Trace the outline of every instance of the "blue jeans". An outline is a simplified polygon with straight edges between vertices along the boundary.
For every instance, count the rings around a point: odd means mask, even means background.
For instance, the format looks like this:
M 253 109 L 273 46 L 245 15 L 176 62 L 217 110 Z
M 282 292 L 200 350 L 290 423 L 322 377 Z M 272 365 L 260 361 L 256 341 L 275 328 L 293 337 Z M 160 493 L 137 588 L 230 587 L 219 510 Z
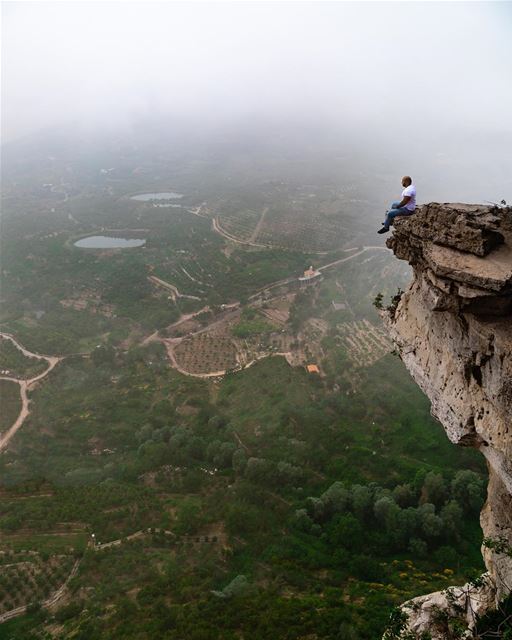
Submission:
M 391 209 L 386 213 L 386 217 L 383 225 L 387 228 L 391 225 L 393 221 L 396 216 L 410 215 L 415 212 L 410 210 L 405 207 L 398 207 L 399 203 L 400 202 L 396 201 L 391 204 Z

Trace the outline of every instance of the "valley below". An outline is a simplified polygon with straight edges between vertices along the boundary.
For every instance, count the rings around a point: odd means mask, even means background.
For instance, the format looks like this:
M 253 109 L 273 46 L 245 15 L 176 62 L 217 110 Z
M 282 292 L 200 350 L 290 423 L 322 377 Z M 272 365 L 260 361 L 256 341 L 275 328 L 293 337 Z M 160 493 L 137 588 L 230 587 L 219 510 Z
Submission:
M 382 636 L 394 608 L 411 597 L 465 582 L 482 572 L 478 516 L 484 497 L 486 468 L 475 451 L 452 446 L 396 354 L 374 303 L 378 295 L 386 306 L 411 278 L 410 268 L 375 239 L 375 211 L 386 185 L 340 160 L 319 176 L 318 159 L 306 158 L 300 166 L 274 148 L 262 159 L 236 167 L 236 152 L 183 156 L 155 140 L 151 145 L 113 145 L 89 155 L 73 145 L 48 148 L 37 163 L 29 162 L 31 150 L 19 150 L 4 179 L 0 337 L 0 397 L 3 409 L 0 427 L 0 628 L 13 640 L 140 638 L 211 640 L 325 639 L 374 640 Z

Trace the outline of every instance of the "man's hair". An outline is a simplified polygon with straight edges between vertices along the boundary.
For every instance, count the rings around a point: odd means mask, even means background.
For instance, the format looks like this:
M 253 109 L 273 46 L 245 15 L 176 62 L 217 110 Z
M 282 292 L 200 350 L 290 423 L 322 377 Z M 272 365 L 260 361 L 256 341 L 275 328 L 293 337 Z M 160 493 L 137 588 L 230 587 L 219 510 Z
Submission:
M 412 184 L 412 178 L 409 176 L 404 176 L 402 179 L 402 181 L 406 181 L 410 184 Z

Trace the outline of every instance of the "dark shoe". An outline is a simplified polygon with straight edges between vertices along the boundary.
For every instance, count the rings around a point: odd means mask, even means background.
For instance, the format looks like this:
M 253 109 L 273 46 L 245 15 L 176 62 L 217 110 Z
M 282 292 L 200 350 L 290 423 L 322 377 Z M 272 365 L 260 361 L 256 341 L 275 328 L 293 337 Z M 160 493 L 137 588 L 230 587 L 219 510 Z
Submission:
M 379 234 L 383 234 L 388 232 L 390 227 L 384 226 L 376 232 Z

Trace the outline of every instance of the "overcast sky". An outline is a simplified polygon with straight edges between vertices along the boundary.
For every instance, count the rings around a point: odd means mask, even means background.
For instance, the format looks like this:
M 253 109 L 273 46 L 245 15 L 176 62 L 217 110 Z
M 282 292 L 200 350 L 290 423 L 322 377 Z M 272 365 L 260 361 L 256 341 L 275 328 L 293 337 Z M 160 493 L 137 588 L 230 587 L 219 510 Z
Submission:
M 481 131 L 512 132 L 512 3 L 356 3 L 316 2 L 139 2 L 2 2 L 3 138 L 9 140 L 54 124 L 73 122 L 93 126 L 97 123 L 120 123 L 154 115 L 183 116 L 211 123 L 257 119 L 330 120 L 342 127 L 386 127 L 419 137 L 433 127 L 471 127 Z

